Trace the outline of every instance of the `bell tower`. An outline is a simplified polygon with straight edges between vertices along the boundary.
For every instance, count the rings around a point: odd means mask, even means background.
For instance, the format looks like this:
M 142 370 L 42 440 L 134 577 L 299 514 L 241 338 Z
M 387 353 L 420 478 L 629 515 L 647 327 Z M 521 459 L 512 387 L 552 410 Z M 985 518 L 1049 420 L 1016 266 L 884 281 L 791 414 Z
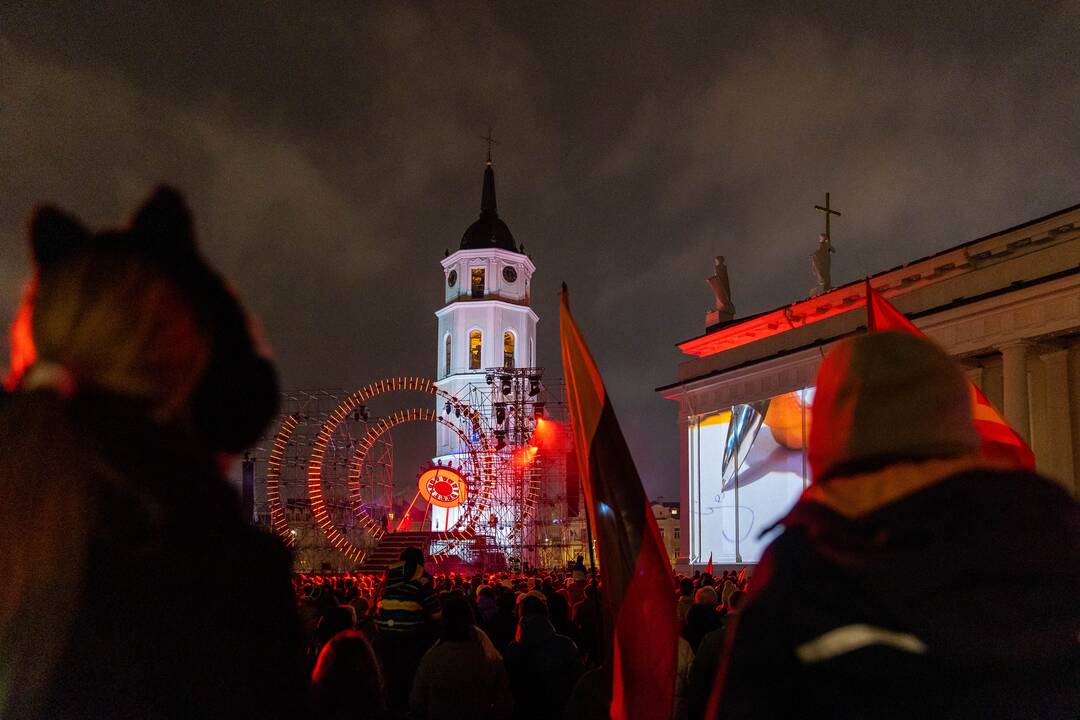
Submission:
M 468 385 L 485 382 L 485 376 L 494 369 L 532 367 L 536 366 L 536 329 L 538 318 L 530 306 L 530 285 L 535 266 L 514 239 L 507 225 L 498 215 L 493 167 L 489 150 L 483 177 L 480 216 L 463 234 L 459 248 L 441 261 L 443 273 L 444 306 L 435 312 L 438 323 L 437 339 L 437 387 L 463 398 Z M 457 459 L 462 449 L 457 435 L 440 424 L 436 426 L 436 460 L 444 462 Z M 432 530 L 440 530 L 446 521 L 441 513 L 434 513 Z M 450 513 L 450 524 L 456 520 L 455 513 Z

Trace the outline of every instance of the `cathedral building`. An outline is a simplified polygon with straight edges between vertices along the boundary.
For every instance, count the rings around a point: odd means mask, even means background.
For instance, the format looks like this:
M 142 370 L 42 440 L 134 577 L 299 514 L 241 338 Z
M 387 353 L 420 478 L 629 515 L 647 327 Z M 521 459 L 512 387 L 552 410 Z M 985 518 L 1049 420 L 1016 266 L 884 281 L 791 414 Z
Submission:
M 756 562 L 773 535 L 768 529 L 787 512 L 810 481 L 806 452 L 815 377 L 822 358 L 837 340 L 866 330 L 863 280 L 832 289 L 827 282 L 814 297 L 736 320 L 710 313 L 704 333 L 677 345 L 686 357 L 678 366 L 676 381 L 657 390 L 677 404 L 680 444 L 682 566 L 703 565 L 711 553 L 717 563 L 732 565 Z M 1080 497 L 1080 206 L 1075 206 L 873 275 L 871 285 L 962 364 L 970 377 L 1035 452 L 1038 470 Z

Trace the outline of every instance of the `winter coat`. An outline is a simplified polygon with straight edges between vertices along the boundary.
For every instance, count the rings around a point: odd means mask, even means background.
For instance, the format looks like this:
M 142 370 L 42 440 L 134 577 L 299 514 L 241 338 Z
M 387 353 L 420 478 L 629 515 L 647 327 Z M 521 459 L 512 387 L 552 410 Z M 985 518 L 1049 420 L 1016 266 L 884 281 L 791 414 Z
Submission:
M 24 584 L 25 597 L 15 610 L 13 629 L 39 627 L 50 607 L 60 608 L 62 622 L 51 623 L 38 641 L 55 656 L 43 674 L 47 684 L 37 709 L 24 717 L 57 718 L 296 718 L 306 712 L 307 688 L 298 620 L 290 578 L 290 557 L 279 541 L 243 522 L 239 499 L 220 475 L 211 456 L 179 433 L 153 424 L 123 400 L 102 396 L 63 400 L 48 390 L 16 395 L 0 406 L 0 480 L 4 485 L 0 522 L 9 527 L 44 511 L 56 520 L 24 540 L 41 548 L 57 542 L 64 552 L 52 558 L 51 569 L 33 567 L 33 572 L 53 572 L 44 596 L 35 598 L 37 579 Z M 39 447 L 40 460 L 14 470 L 9 464 L 30 446 Z M 19 644 L 9 635 L 0 639 L 5 658 Z
M 493 720 L 509 719 L 513 703 L 509 680 L 501 657 L 486 634 L 478 628 L 474 628 L 474 638 L 465 642 L 438 641 L 422 658 L 413 683 L 409 703 L 409 717 L 413 720 L 456 720 L 460 718 L 483 718 Z
M 771 544 L 756 572 L 746 604 L 737 617 L 717 694 L 719 717 L 952 718 L 1080 718 L 1080 506 L 1056 484 L 1030 472 L 989 469 L 971 458 L 891 465 L 856 477 L 837 477 L 811 486 L 782 523 L 785 531 Z
M 511 679 L 518 718 L 534 718 L 546 720 L 560 716 L 575 684 L 583 670 L 576 645 L 568 637 L 558 634 L 548 619 L 540 615 L 525 615 L 520 622 L 519 639 L 509 645 L 504 654 L 506 667 Z

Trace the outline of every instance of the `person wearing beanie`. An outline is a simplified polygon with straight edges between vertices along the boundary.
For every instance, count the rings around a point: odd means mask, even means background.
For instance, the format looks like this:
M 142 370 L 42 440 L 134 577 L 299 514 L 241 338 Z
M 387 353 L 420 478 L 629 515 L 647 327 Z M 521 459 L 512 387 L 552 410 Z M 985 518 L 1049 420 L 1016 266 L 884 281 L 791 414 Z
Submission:
M 1080 718 L 1080 506 L 1055 483 L 1025 470 L 991 465 L 979 457 L 968 386 L 959 367 L 933 342 L 907 333 L 883 332 L 842 340 L 823 361 L 818 373 L 808 454 L 814 481 L 780 524 L 784 530 L 765 551 L 746 601 L 731 628 L 725 656 L 713 685 L 707 717 L 821 717 Z
M 276 376 L 240 303 L 197 249 L 188 206 L 176 191 L 160 187 L 124 228 L 91 233 L 65 211 L 47 207 L 35 211 L 29 231 L 34 273 L 11 329 L 10 395 L 0 403 L 0 569 L 6 588 L 0 595 L 0 716 L 6 719 L 100 717 L 292 718 L 306 712 L 306 679 L 287 550 L 278 541 L 246 524 L 238 496 L 221 474 L 228 458 L 260 435 L 277 406 Z

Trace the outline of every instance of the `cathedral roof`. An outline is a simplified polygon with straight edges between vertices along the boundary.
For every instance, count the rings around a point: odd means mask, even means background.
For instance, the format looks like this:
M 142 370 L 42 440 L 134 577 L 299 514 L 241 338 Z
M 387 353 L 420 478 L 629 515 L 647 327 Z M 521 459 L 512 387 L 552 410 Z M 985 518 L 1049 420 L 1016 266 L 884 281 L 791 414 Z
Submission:
M 480 217 L 463 233 L 460 248 L 469 250 L 495 248 L 516 252 L 520 252 L 507 225 L 498 217 L 493 169 L 489 159 L 484 174 Z

